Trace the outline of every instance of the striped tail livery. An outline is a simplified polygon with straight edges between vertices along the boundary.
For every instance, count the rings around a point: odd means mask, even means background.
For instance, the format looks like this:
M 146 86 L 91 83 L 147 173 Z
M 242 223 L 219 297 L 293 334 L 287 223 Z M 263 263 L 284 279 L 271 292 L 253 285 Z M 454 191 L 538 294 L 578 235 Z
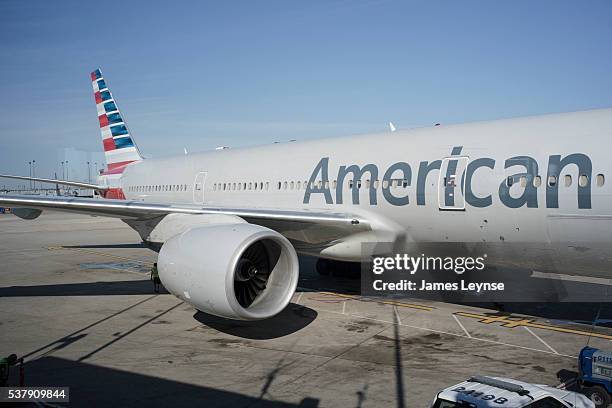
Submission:
M 131 163 L 143 160 L 138 148 L 135 143 L 126 123 L 122 113 L 118 109 L 117 104 L 99 68 L 91 73 L 91 79 L 96 103 L 97 111 L 107 167 L 105 172 L 101 175 L 102 180 L 112 187 L 114 179 L 120 178 L 125 167 Z M 107 198 L 124 198 L 123 193 L 120 189 L 110 189 L 107 194 Z

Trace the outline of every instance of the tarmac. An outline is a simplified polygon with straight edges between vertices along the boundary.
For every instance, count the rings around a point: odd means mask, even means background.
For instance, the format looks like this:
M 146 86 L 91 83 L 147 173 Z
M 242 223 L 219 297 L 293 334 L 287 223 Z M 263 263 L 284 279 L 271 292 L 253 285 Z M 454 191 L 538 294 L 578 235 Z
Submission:
M 552 385 L 559 384 L 558 374 L 575 372 L 578 352 L 585 345 L 612 350 L 612 328 L 588 325 L 600 309 L 594 304 L 509 304 L 504 313 L 490 308 L 416 300 L 395 301 L 360 297 L 358 280 L 316 274 L 313 258 L 302 258 L 299 287 L 290 305 L 279 315 L 266 321 L 245 322 L 223 319 L 199 312 L 168 293 L 155 294 L 147 273 L 157 254 L 143 247 L 137 234 L 119 220 L 49 212 L 30 222 L 11 215 L 0 215 L 0 357 L 13 353 L 25 359 L 25 383 L 29 386 L 70 386 L 70 406 L 113 406 L 296 407 L 428 407 L 438 391 L 477 374 L 499 376 Z M 12 371 L 11 384 L 18 383 L 17 371 Z

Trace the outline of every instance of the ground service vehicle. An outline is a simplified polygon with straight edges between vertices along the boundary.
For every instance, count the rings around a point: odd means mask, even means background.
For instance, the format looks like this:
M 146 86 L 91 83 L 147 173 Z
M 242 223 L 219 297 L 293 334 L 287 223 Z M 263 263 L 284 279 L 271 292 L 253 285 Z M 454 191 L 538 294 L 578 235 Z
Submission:
M 587 397 L 591 399 L 597 408 L 604 408 L 610 405 L 612 398 L 612 352 L 608 351 L 604 351 L 594 348 L 586 346 L 581 351 L 579 355 L 579 372 L 578 383 Z
M 511 379 L 480 376 L 474 376 L 466 381 L 443 390 L 437 395 L 431 408 L 483 408 L 487 407 L 514 408 L 592 408 L 596 406 L 585 395 L 544 385 L 527 383 Z

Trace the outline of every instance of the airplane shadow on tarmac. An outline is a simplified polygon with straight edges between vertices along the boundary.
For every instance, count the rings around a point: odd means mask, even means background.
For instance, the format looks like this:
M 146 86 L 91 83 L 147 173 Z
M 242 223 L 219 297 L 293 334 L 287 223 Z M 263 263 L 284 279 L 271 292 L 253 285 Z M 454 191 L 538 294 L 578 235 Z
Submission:
M 120 249 L 143 248 L 148 248 L 144 243 L 129 243 L 127 244 L 103 244 L 81 245 L 66 245 L 62 248 L 77 249 Z
M 224 333 L 243 338 L 254 339 L 260 340 L 277 338 L 291 334 L 300 330 L 307 326 L 315 320 L 318 315 L 316 311 L 310 308 L 296 304 L 290 303 L 282 312 L 272 318 L 256 321 L 243 321 L 227 319 L 208 314 L 200 311 L 194 314 L 194 318 L 201 323 Z
M 75 406 L 101 407 L 118 406 L 138 407 L 142 406 L 163 407 L 190 407 L 194 406 L 219 407 L 236 406 L 254 408 L 315 408 L 319 406 L 319 399 L 305 397 L 297 404 L 278 401 L 271 401 L 234 392 L 179 382 L 168 379 L 119 370 L 55 357 L 49 356 L 26 362 L 25 367 L 25 386 L 69 386 L 70 405 Z M 17 383 L 17 374 L 12 372 L 11 384 Z M 167 361 L 168 368 L 173 367 L 174 361 Z M 204 369 L 203 376 L 208 375 Z
M 104 281 L 81 283 L 40 285 L 26 286 L 13 286 L 0 288 L 0 297 L 24 297 L 47 296 L 92 296 L 115 295 L 141 295 L 154 294 L 153 289 L 153 283 L 149 280 L 131 280 L 129 281 Z M 163 287 L 160 294 L 167 294 L 168 292 Z

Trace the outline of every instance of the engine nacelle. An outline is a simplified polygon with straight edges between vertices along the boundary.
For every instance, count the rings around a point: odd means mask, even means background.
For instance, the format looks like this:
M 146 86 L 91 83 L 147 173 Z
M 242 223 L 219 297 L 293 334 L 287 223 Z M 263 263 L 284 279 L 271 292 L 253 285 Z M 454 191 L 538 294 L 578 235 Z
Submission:
M 158 267 L 160 278 L 166 289 L 197 309 L 218 316 L 243 320 L 254 320 L 263 319 L 276 315 L 284 309 L 290 301 L 297 287 L 299 268 L 296 251 L 287 239 L 273 230 L 257 225 L 245 223 L 237 223 L 197 227 L 190 229 L 167 240 L 161 248 L 158 260 Z

